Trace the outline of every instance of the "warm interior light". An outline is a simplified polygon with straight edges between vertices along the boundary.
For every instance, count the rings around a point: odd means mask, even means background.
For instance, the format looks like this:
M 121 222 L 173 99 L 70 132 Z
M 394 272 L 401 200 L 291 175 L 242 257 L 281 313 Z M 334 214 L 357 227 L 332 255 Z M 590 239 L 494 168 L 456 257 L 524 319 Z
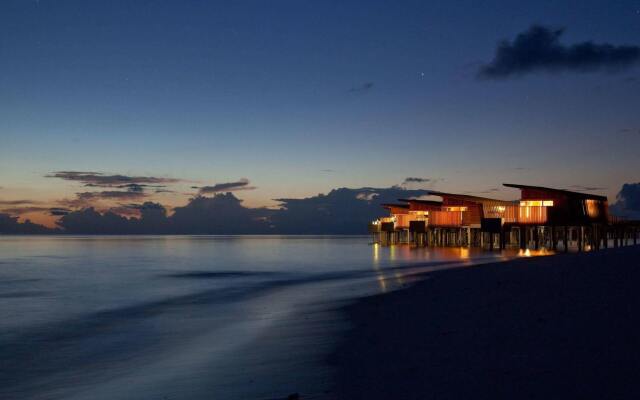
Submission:
M 456 212 L 463 212 L 467 211 L 467 207 L 453 206 L 451 207 L 445 207 L 446 212 L 447 211 Z
M 520 201 L 520 206 L 523 207 L 550 207 L 554 206 L 554 204 L 553 200 L 524 200 Z
M 586 199 L 585 202 L 587 215 L 592 218 L 596 218 L 600 216 L 599 202 L 596 200 L 590 199 Z

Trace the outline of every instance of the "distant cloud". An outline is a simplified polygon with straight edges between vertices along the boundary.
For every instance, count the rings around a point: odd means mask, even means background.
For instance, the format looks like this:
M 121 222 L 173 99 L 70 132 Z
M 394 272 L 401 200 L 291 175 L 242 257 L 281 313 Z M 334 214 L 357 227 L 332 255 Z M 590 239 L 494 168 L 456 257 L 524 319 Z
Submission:
M 57 207 L 53 208 L 50 208 L 49 211 L 50 215 L 55 216 L 63 216 L 68 214 L 73 211 L 71 210 L 66 208 L 62 208 Z
M 621 216 L 634 219 L 640 219 L 640 182 L 636 183 L 624 183 L 616 198 L 616 202 L 610 206 L 610 210 L 613 215 Z
M 238 181 L 215 184 L 214 186 L 193 187 L 199 189 L 199 194 L 208 194 L 224 192 L 229 192 L 243 190 L 252 190 L 257 188 L 249 185 L 249 179 L 243 178 Z
M 101 191 L 99 192 L 87 192 L 77 193 L 76 195 L 78 199 L 86 201 L 90 200 L 105 199 L 128 200 L 144 198 L 146 195 L 145 193 L 136 191 Z
M 145 189 L 149 188 L 153 188 L 156 192 L 166 187 L 167 186 L 161 185 L 154 185 L 144 184 L 134 183 L 130 183 L 130 184 L 115 186 L 116 188 L 125 189 L 126 189 L 131 192 L 141 192 L 145 191 Z
M 181 181 L 180 179 L 146 176 L 107 175 L 96 172 L 68 171 L 58 171 L 44 176 L 50 178 L 57 178 L 70 181 L 75 181 L 83 184 L 88 187 L 134 187 L 135 184 L 138 188 L 145 184 L 150 184 L 155 185 L 162 184 L 177 183 Z
M 430 190 L 411 190 L 396 186 L 388 188 L 374 188 L 370 187 L 358 188 L 341 188 L 332 190 L 328 193 L 301 199 L 290 199 L 286 198 L 274 199 L 280 203 L 281 209 L 271 216 L 274 233 L 289 234 L 361 234 L 366 232 L 367 223 L 385 214 L 381 206 L 384 203 L 395 203 L 401 198 L 415 198 L 428 195 Z
M 371 82 L 366 82 L 364 83 L 350 88 L 348 92 L 353 93 L 364 93 L 368 92 L 373 89 L 375 83 Z
M 330 173 L 337 172 L 333 169 L 322 169 L 321 172 Z
M 0 200 L 0 206 L 13 206 L 27 204 L 40 204 L 40 202 L 39 201 L 29 200 L 24 199 L 22 200 Z
M 404 184 L 402 185 L 413 183 L 426 183 L 431 181 L 432 180 L 428 178 L 412 177 L 406 177 L 402 184 Z
M 626 128 L 622 128 L 617 131 L 617 133 L 622 134 L 639 134 L 640 136 L 640 129 Z
M 51 229 L 47 228 L 41 225 L 32 223 L 28 221 L 23 222 L 19 222 L 17 216 L 12 216 L 6 213 L 0 213 L 0 233 L 7 234 L 38 234 L 55 233 L 58 231 Z
M 490 188 L 480 191 L 470 192 L 468 193 L 475 194 L 488 194 L 495 193 L 500 191 L 500 188 L 492 187 L 494 188 Z
M 174 213 L 168 217 L 165 207 L 158 203 L 147 202 L 140 204 L 135 201 L 128 202 L 120 197 L 145 196 L 140 192 L 114 191 L 79 193 L 73 207 L 79 206 L 87 197 L 89 206 L 74 210 L 61 206 L 53 208 L 41 208 L 41 210 L 60 217 L 57 223 L 60 228 L 57 232 L 80 234 L 264 234 L 268 233 L 287 234 L 365 234 L 370 221 L 386 213 L 380 204 L 394 202 L 401 198 L 418 198 L 429 195 L 429 190 L 409 190 L 401 187 L 379 188 L 364 187 L 353 189 L 346 188 L 334 189 L 328 193 L 301 199 L 276 199 L 281 204 L 279 209 L 245 207 L 233 193 L 215 193 L 211 197 L 195 196 L 185 206 L 174 208 Z M 18 222 L 17 217 L 0 213 L 0 232 L 44 233 L 53 231 L 39 225 Z M 91 203 L 96 197 L 123 200 L 122 204 L 101 210 L 93 207 Z
M 521 33 L 512 41 L 505 40 L 498 45 L 494 59 L 488 64 L 481 67 L 478 72 L 478 77 L 492 79 L 502 79 L 540 71 L 552 72 L 569 71 L 583 72 L 606 69 L 610 71 L 620 70 L 640 61 L 640 46 L 616 46 L 609 44 L 596 44 L 590 41 L 574 44 L 569 46 L 561 44 L 559 40 L 565 29 L 554 29 L 544 26 L 534 25 L 526 31 Z
M 356 198 L 359 200 L 366 201 L 370 202 L 374 200 L 379 194 L 374 191 L 367 191 L 365 192 L 357 193 Z
M 604 187 L 591 186 L 577 185 L 572 185 L 568 187 L 571 189 L 569 190 L 578 191 L 582 191 L 586 192 L 593 191 L 602 191 L 608 189 Z
M 30 206 L 24 205 L 26 206 L 16 206 L 7 208 L 3 208 L 0 213 L 4 213 L 10 215 L 17 215 L 17 216 L 28 213 L 37 212 L 45 212 L 49 213 L 51 209 L 49 207 L 35 206 Z

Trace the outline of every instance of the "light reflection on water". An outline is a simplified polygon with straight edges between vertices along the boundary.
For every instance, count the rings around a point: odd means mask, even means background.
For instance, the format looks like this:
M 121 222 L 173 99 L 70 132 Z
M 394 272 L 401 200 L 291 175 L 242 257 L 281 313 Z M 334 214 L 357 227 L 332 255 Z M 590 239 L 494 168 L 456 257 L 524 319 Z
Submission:
M 488 251 L 476 248 L 462 247 L 440 247 L 432 248 L 407 245 L 398 245 L 383 247 L 378 244 L 373 244 L 372 263 L 380 293 L 385 293 L 392 289 L 404 287 L 408 284 L 420 280 L 422 274 L 434 271 L 458 268 L 490 262 L 506 261 L 512 258 L 546 256 L 555 254 L 552 250 L 543 248 L 536 250 L 507 249 L 499 251 Z M 379 267 L 380 254 L 384 249 L 388 250 L 388 259 L 394 261 L 401 260 L 405 263 L 403 269 L 393 269 L 393 273 Z
M 326 376 L 317 361 L 331 344 L 330 331 L 337 329 L 336 314 L 330 311 L 336 303 L 377 292 L 387 292 L 419 280 L 419 273 L 517 257 L 518 251 L 490 252 L 464 248 L 419 248 L 407 246 L 384 247 L 369 244 L 368 237 L 232 236 L 157 236 L 19 237 L 0 237 L 0 346 L 3 350 L 0 366 L 0 398 L 95 399 L 180 398 L 201 399 L 275 398 L 296 391 L 320 390 Z

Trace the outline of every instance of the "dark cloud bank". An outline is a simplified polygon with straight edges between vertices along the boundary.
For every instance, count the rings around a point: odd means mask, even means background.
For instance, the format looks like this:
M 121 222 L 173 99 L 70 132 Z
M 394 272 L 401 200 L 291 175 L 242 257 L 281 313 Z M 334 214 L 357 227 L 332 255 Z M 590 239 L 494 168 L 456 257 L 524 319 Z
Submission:
M 212 186 L 196 187 L 191 188 L 198 189 L 200 194 L 209 194 L 216 193 L 229 192 L 243 190 L 250 190 L 257 189 L 253 186 L 249 186 L 249 179 L 243 178 L 238 181 L 234 182 L 220 183 Z
M 180 182 L 180 179 L 146 176 L 107 175 L 99 172 L 75 171 L 58 171 L 45 176 L 49 178 L 57 178 L 69 181 L 73 181 L 81 183 L 88 187 L 115 187 L 128 189 L 137 187 L 138 188 L 153 185 L 156 187 L 162 187 L 162 185 L 167 184 Z
M 396 202 L 400 198 L 417 197 L 429 194 L 429 190 L 410 190 L 396 186 L 388 188 L 335 189 L 328 193 L 302 199 L 277 199 L 281 205 L 280 209 L 250 208 L 242 205 L 242 201 L 231 192 L 215 193 L 212 197 L 196 196 L 185 206 L 176 208 L 170 217 L 162 204 L 151 202 L 124 204 L 105 213 L 101 213 L 92 208 L 73 211 L 64 208 L 48 209 L 52 214 L 61 216 L 58 229 L 50 229 L 29 222 L 19 223 L 16 218 L 0 213 L 0 233 L 15 234 L 67 233 L 72 234 L 365 234 L 368 222 L 384 214 L 380 204 Z M 612 214 L 640 220 L 640 183 L 628 183 L 623 186 L 611 208 Z
M 190 200 L 186 206 L 176 208 L 170 217 L 165 207 L 158 203 L 126 204 L 102 214 L 91 207 L 75 211 L 56 209 L 57 215 L 62 215 L 59 221 L 59 229 L 53 230 L 29 223 L 19 224 L 16 218 L 0 214 L 0 233 L 58 233 L 81 234 L 361 234 L 366 233 L 367 223 L 383 214 L 381 204 L 395 201 L 399 198 L 416 197 L 429 194 L 427 190 L 408 190 L 401 187 L 386 188 L 336 189 L 328 193 L 302 199 L 277 199 L 281 205 L 280 209 L 252 208 L 242 206 L 242 201 L 231 192 L 215 193 L 211 198 L 199 195 Z
M 615 215 L 626 217 L 632 219 L 640 220 L 640 182 L 636 183 L 625 183 L 616 197 L 616 203 L 610 207 L 611 212 Z
M 478 72 L 479 78 L 502 79 L 539 71 L 553 72 L 570 71 L 584 72 L 598 70 L 617 71 L 640 62 L 640 47 L 632 45 L 625 45 L 619 46 L 608 44 L 599 44 L 589 41 L 566 46 L 559 41 L 565 29 L 555 29 L 543 26 L 535 25 L 526 31 L 518 34 L 513 41 L 505 40 L 498 45 L 494 59 L 488 64 L 482 66 Z

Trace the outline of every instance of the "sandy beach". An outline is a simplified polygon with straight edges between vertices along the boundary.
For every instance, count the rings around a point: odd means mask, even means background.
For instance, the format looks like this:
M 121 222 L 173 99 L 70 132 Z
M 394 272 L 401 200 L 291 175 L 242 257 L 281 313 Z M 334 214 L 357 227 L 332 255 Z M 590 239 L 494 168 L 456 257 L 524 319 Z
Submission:
M 571 399 L 600 398 L 612 399 L 637 398 L 640 394 L 638 375 L 640 368 L 640 245 L 589 253 L 532 258 L 429 273 L 425 280 L 408 289 L 362 299 L 342 309 L 353 326 L 329 360 L 337 369 L 336 383 L 329 394 L 330 398 L 359 399 L 474 399 L 519 398 L 532 399 L 565 398 Z

